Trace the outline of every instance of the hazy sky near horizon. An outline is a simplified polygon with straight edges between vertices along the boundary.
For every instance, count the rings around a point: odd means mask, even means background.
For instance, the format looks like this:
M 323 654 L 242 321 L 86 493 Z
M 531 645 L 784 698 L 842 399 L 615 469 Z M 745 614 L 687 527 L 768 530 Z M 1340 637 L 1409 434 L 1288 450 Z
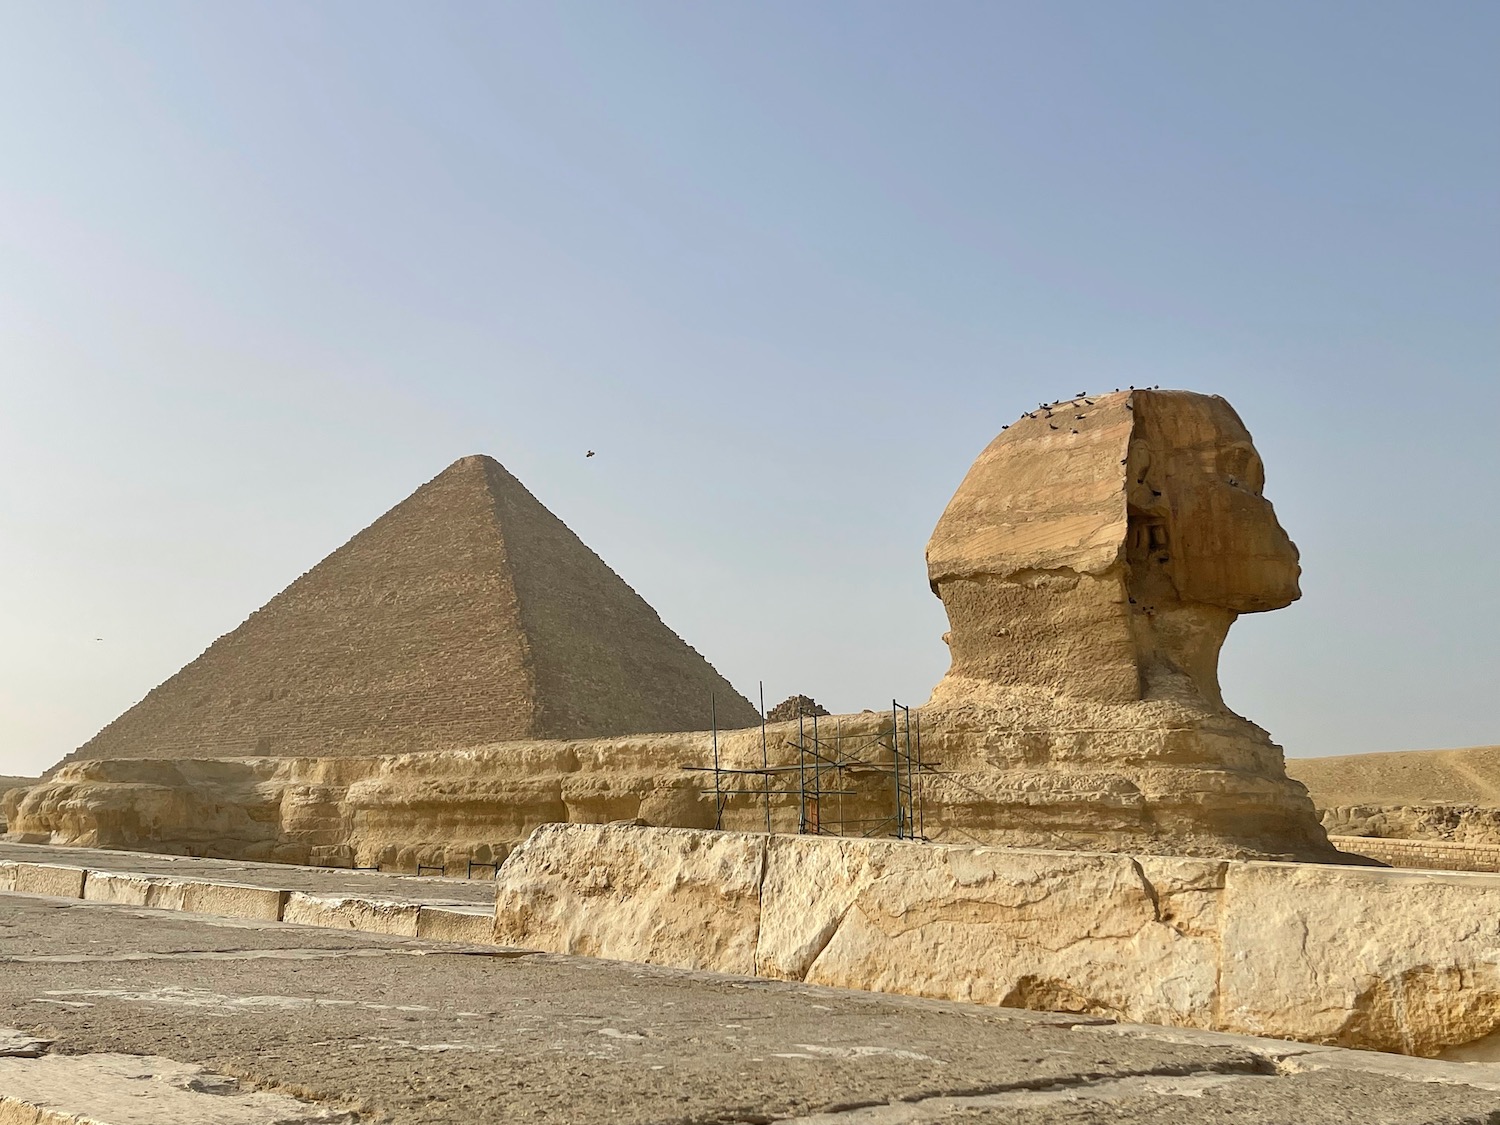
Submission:
M 941 606 L 926 587 L 922 548 L 973 456 L 1026 407 L 1080 390 L 1151 384 L 1224 394 L 1244 417 L 1268 465 L 1267 493 L 1303 554 L 1304 600 L 1284 611 L 1241 618 L 1223 653 L 1225 699 L 1299 755 L 1500 742 L 1500 70 L 1500 6 L 1487 3 L 426 3 L 107 4 L 0 1 L 0 774 L 36 772 L 57 760 L 342 542 L 459 456 L 486 451 L 513 471 L 747 695 L 807 692 L 838 712 L 924 698 L 946 667 Z

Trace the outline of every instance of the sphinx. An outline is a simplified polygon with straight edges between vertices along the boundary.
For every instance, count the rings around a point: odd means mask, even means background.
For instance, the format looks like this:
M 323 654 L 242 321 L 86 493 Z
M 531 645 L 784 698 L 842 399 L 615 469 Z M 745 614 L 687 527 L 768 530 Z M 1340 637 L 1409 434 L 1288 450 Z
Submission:
M 1225 707 L 1218 679 L 1219 652 L 1237 615 L 1283 608 L 1299 598 L 1299 554 L 1263 494 L 1264 466 L 1242 421 L 1224 398 L 1180 391 L 1141 390 L 1065 400 L 1030 412 L 1001 432 L 973 463 L 939 520 L 926 550 L 929 582 L 948 615 L 951 664 L 922 713 L 930 733 L 944 744 L 945 758 L 978 784 L 959 819 L 991 841 L 1053 845 L 1081 838 L 1116 849 L 1316 859 L 1334 857 L 1304 788 L 1286 776 L 1282 752 L 1265 731 Z

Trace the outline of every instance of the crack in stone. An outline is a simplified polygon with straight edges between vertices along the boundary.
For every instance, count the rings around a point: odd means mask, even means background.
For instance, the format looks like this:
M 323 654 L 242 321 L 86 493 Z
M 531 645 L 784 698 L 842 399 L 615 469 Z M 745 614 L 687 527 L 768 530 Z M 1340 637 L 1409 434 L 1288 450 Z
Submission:
M 1208 1089 L 1244 1078 L 1275 1078 L 1281 1073 L 1262 1059 L 1240 1063 L 1230 1062 L 1218 1067 L 1169 1066 L 1115 1075 L 1087 1074 L 1064 1078 L 1039 1079 L 933 1092 L 894 1101 L 872 1101 L 837 1104 L 812 1116 L 758 1118 L 779 1125 L 924 1125 L 945 1119 L 955 1110 L 973 1108 L 1016 1108 L 1068 1100 L 1108 1100 L 1139 1094 L 1199 1096 Z M 741 1117 L 723 1120 L 750 1123 L 756 1118 Z
M 1129 860 L 1140 880 L 1144 891 L 1151 903 L 1153 909 L 1155 922 L 1161 923 L 1163 919 L 1159 895 L 1154 885 L 1148 876 L 1141 862 L 1136 857 L 1130 856 Z

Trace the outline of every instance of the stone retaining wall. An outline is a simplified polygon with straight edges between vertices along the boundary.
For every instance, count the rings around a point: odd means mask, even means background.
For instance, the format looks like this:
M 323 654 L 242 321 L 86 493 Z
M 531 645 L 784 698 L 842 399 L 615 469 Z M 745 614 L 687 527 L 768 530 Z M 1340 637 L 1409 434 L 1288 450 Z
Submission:
M 552 951 L 1017 1007 L 1054 1010 L 1430 1056 L 1500 1031 L 1500 875 L 940 845 L 784 835 L 757 835 L 615 825 L 557 825 L 539 828 L 504 864 L 498 878 L 496 941 Z
M 1384 838 L 1349 836 L 1330 836 L 1330 842 L 1341 851 L 1365 856 L 1396 867 L 1474 872 L 1500 872 L 1500 845 L 1462 843 L 1438 840 Z

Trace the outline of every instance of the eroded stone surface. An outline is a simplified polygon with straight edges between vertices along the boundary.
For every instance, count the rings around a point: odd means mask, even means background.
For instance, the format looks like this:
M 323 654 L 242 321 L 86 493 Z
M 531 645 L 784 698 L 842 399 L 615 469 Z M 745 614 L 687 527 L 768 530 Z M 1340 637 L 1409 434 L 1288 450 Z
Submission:
M 948 846 L 810 837 L 770 837 L 615 826 L 557 826 L 537 833 L 500 872 L 496 932 L 513 945 L 740 973 L 750 952 L 757 975 L 814 983 L 1272 1036 L 1428 1056 L 1500 1032 L 1500 877 L 1328 866 Z M 737 887 L 733 907 L 726 907 L 721 887 Z
M 891 842 L 784 836 L 771 838 L 763 891 L 757 962 L 761 974 L 841 987 L 864 988 L 1027 1008 L 1079 1012 L 1162 1023 L 1193 1022 L 1215 1002 L 1216 935 L 1203 930 L 1197 909 L 1185 912 L 1177 926 L 1161 920 L 1161 900 L 1223 885 L 1221 861 L 1151 859 L 1153 880 L 1132 856 L 947 847 L 923 848 Z
M 12 815 L 13 839 L 39 843 L 131 848 L 253 860 L 407 871 L 436 866 L 461 877 L 470 863 L 500 861 L 538 825 L 643 819 L 654 825 L 707 829 L 716 823 L 711 776 L 682 769 L 713 761 L 713 739 L 707 731 L 615 739 L 503 744 L 463 751 L 337 759 L 264 758 L 205 761 L 95 761 L 72 763 L 28 791 Z M 1310 808 L 1288 801 L 1275 744 L 1242 738 L 1243 721 L 1227 715 L 1212 720 L 1169 699 L 1122 705 L 1015 698 L 956 706 L 926 705 L 919 714 L 924 760 L 942 763 L 921 777 L 926 833 L 931 839 L 1145 853 L 1291 858 L 1334 854 L 1308 843 Z M 848 745 L 889 745 L 889 711 L 821 719 L 820 738 L 840 731 Z M 763 758 L 760 731 L 719 732 L 719 760 L 729 768 L 759 767 Z M 747 831 L 764 826 L 758 785 L 725 796 L 723 827 Z M 849 816 L 890 816 L 889 786 L 867 776 L 844 803 Z M 772 765 L 796 766 L 797 723 L 769 725 L 765 751 Z M 777 796 L 771 802 L 772 825 L 780 832 L 797 831 L 796 797 Z M 1037 727 L 1039 708 L 1051 726 Z
M 425 940 L 480 944 L 494 943 L 494 915 L 492 910 L 476 907 L 471 908 L 427 906 L 420 906 L 417 921 L 416 936 Z
M 1234 1030 L 1429 1056 L 1500 1031 L 1500 878 L 1490 875 L 1267 864 L 1231 864 L 1227 871 L 1221 957 L 1223 1021 Z
M 559 824 L 542 827 L 506 861 L 503 880 L 497 880 L 495 941 L 520 945 L 519 934 L 546 933 L 550 951 L 749 975 L 755 972 L 761 881 L 767 843 L 764 836 L 662 829 L 646 835 L 626 825 L 596 826 L 581 838 Z
M 71 898 L 82 897 L 86 870 L 80 867 L 56 864 L 19 862 L 15 864 L 9 882 L 15 892 Z

